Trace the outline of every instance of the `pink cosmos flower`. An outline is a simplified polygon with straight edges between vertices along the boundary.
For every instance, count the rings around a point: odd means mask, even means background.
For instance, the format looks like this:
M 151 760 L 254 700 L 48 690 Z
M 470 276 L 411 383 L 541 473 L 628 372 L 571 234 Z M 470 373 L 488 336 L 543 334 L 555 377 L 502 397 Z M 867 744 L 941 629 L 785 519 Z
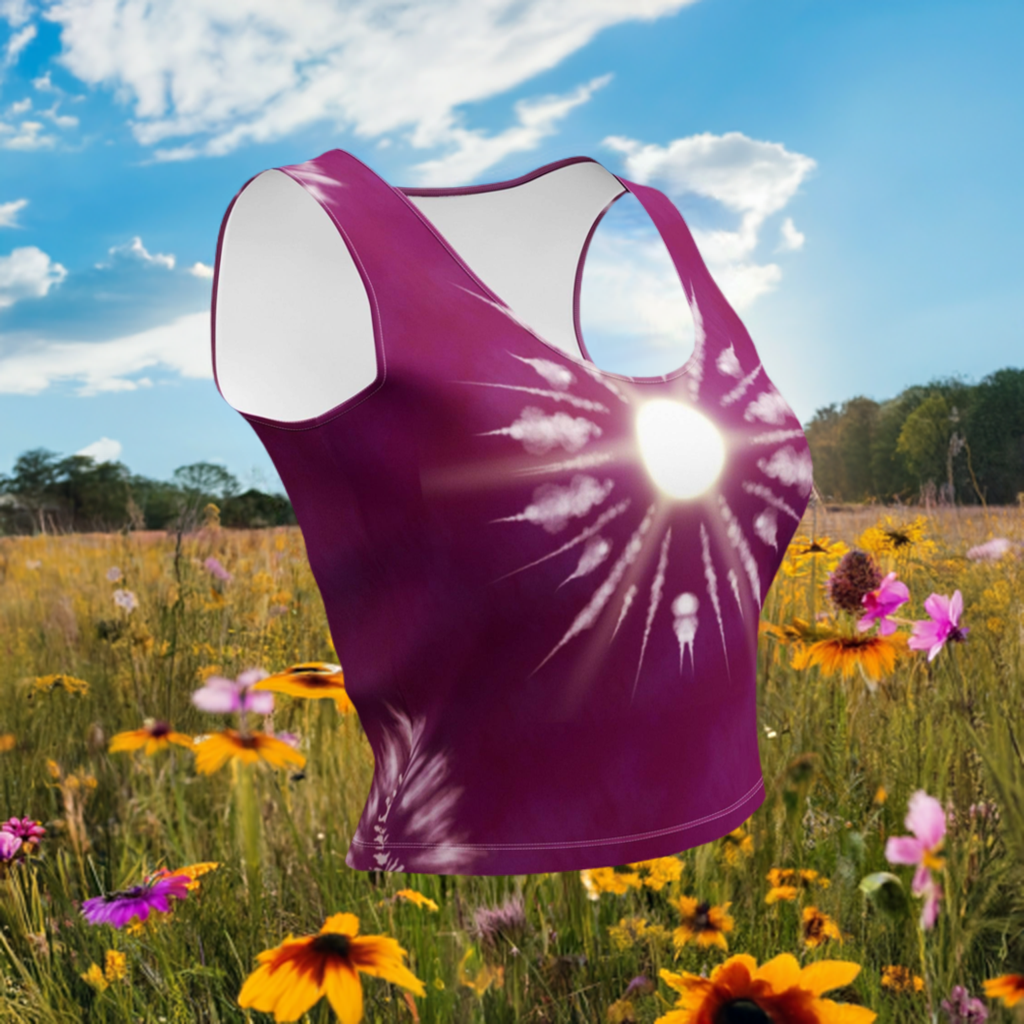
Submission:
M 143 884 L 126 890 L 109 893 L 84 901 L 81 905 L 82 915 L 92 924 L 108 923 L 117 928 L 125 927 L 136 915 L 141 923 L 145 921 L 153 909 L 167 913 L 169 909 L 168 897 L 184 900 L 187 896 L 190 879 L 187 875 L 170 875 L 164 878 L 152 879 Z
M 931 870 L 942 870 L 946 862 L 938 855 L 943 845 L 946 832 L 946 815 L 939 801 L 922 790 L 916 790 L 908 801 L 908 810 L 904 824 L 914 835 L 888 838 L 885 849 L 885 856 L 890 863 L 916 865 L 911 888 L 914 895 L 926 897 L 921 917 L 921 927 L 927 929 L 934 926 L 942 893 L 939 883 L 931 874 Z
M 213 575 L 219 579 L 226 582 L 232 580 L 232 574 L 224 568 L 217 558 L 211 556 L 205 560 L 204 567 Z
M 260 680 L 268 677 L 269 673 L 261 668 L 253 668 L 240 673 L 237 681 L 218 676 L 210 676 L 203 687 L 193 693 L 191 699 L 195 706 L 207 712 L 225 714 L 242 711 L 251 711 L 257 714 L 270 714 L 274 707 L 274 694 L 269 691 L 252 691 L 251 687 Z
M 909 600 L 909 591 L 906 584 L 896 579 L 896 572 L 890 572 L 884 578 L 878 588 L 864 595 L 862 602 L 865 608 L 865 614 L 857 623 L 858 630 L 862 632 L 870 628 L 875 621 L 879 621 L 879 636 L 888 636 L 897 629 L 897 624 L 886 617 Z
M 0 862 L 9 861 L 13 860 L 22 845 L 22 839 L 8 832 L 0 832 Z
M 33 853 L 39 844 L 39 840 L 46 834 L 46 829 L 37 821 L 26 817 L 20 818 L 12 817 L 0 824 L 0 836 L 8 834 L 17 838 L 23 845 L 21 851 L 22 855 Z
M 916 650 L 928 650 L 928 660 L 931 662 L 948 640 L 960 642 L 965 640 L 970 627 L 960 627 L 959 622 L 963 607 L 962 593 L 957 589 L 951 598 L 933 592 L 925 601 L 923 606 L 932 619 L 915 621 L 912 626 L 913 635 L 908 639 L 908 648 Z

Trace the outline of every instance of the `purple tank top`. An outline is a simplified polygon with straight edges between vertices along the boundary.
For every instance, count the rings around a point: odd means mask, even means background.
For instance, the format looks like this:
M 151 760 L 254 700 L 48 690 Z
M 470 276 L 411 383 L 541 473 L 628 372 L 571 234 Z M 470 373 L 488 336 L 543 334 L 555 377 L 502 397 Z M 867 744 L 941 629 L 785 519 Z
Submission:
M 561 159 L 510 181 L 450 189 L 396 189 L 350 153 L 335 149 L 303 164 L 278 168 L 309 192 L 328 214 L 356 263 L 371 305 L 378 380 L 322 415 L 288 423 L 241 411 L 269 452 L 296 512 L 350 696 L 375 756 L 375 777 L 345 861 L 352 869 L 476 875 L 574 871 L 666 856 L 718 839 L 745 821 L 765 800 L 758 746 L 755 676 L 760 608 L 809 501 L 813 464 L 801 425 L 766 373 L 747 331 L 712 279 L 676 206 L 659 190 L 617 178 L 650 215 L 672 257 L 693 315 L 696 345 L 683 367 L 658 377 L 629 377 L 568 354 L 530 329 L 483 283 L 407 195 L 454 195 L 510 188 L 587 157 Z M 213 286 L 215 305 L 227 217 L 249 180 L 231 202 L 221 227 Z M 576 276 L 577 335 L 579 287 L 588 236 Z

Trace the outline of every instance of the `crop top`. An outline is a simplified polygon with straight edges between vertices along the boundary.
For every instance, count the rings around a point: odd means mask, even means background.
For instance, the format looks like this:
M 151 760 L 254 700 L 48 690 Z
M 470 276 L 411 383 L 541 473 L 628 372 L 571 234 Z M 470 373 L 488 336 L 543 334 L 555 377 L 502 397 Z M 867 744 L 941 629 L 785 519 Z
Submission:
M 765 800 L 757 733 L 756 670 L 760 609 L 809 501 L 813 466 L 802 425 L 767 375 L 747 331 L 708 271 L 679 210 L 661 191 L 617 177 L 589 156 L 564 158 L 507 181 L 451 188 L 395 188 L 351 153 L 336 148 L 306 162 L 262 172 L 245 182 L 225 212 L 218 239 L 211 319 L 215 381 L 222 398 L 251 425 L 279 472 L 303 535 L 347 689 L 375 758 L 371 788 L 345 858 L 353 870 L 478 875 L 573 871 L 653 859 L 713 841 L 740 826 Z M 595 366 L 578 325 L 580 282 L 590 239 L 601 217 L 628 190 L 657 227 L 677 272 L 694 322 L 693 350 L 682 367 L 657 376 L 632 377 Z

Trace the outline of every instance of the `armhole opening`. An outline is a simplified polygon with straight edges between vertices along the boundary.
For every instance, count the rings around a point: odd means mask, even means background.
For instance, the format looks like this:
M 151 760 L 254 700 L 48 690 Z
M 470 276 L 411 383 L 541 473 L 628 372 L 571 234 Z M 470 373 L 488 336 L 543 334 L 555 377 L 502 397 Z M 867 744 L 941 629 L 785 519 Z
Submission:
M 227 215 L 214 278 L 213 360 L 216 383 L 224 399 L 240 414 L 274 424 L 309 426 L 329 414 L 345 411 L 383 381 L 384 362 L 370 288 L 345 236 L 323 206 L 299 183 L 276 168 L 257 175 L 240 192 Z

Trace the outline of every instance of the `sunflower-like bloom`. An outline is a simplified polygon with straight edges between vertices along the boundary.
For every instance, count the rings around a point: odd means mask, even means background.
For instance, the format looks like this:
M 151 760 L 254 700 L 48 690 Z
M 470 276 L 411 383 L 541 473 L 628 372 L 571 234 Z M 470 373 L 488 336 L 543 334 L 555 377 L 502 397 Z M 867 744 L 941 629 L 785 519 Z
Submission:
M 317 934 L 296 939 L 291 934 L 278 946 L 257 955 L 261 966 L 246 979 L 238 997 L 239 1006 L 274 1014 L 275 1022 L 296 1021 L 325 994 L 342 1024 L 356 1024 L 363 1019 L 363 993 L 358 971 L 380 977 L 422 996 L 426 994 L 425 985 L 401 963 L 406 953 L 394 938 L 381 935 L 358 936 L 359 920 L 353 913 L 338 913 L 330 916 Z
M 821 945 L 830 938 L 842 941 L 841 933 L 836 923 L 831 917 L 812 906 L 807 906 L 802 909 L 802 935 L 804 943 L 808 948 L 815 948 Z
M 712 906 L 706 901 L 699 901 L 694 897 L 682 895 L 671 902 L 682 914 L 682 924 L 673 931 L 673 941 L 677 947 L 682 947 L 692 939 L 700 946 L 716 945 L 727 951 L 729 947 L 724 934 L 734 929 L 734 919 L 726 913 L 731 902 L 718 906 Z
M 876 555 L 896 555 L 902 557 L 913 555 L 919 558 L 925 558 L 936 551 L 936 544 L 925 536 L 927 517 L 919 516 L 909 523 L 897 523 L 890 515 L 884 515 L 884 521 L 868 528 L 856 541 L 857 545 Z
M 156 751 L 167 748 L 172 743 L 190 749 L 194 748 L 192 736 L 173 731 L 168 723 L 150 718 L 145 720 L 143 728 L 119 733 L 112 737 L 107 752 L 131 751 L 142 748 L 147 756 L 153 755 Z
M 823 888 L 829 887 L 831 881 L 813 869 L 773 868 L 765 875 L 771 887 L 764 901 L 768 904 L 772 904 L 778 901 L 796 901 L 800 889 L 806 889 L 813 885 L 817 885 Z
M 898 993 L 916 992 L 924 990 L 924 979 L 902 965 L 890 965 L 883 968 L 881 979 L 881 985 Z
M 263 759 L 275 767 L 282 768 L 292 765 L 299 768 L 304 767 L 306 758 L 282 740 L 257 731 L 245 736 L 233 729 L 228 728 L 197 741 L 195 745 L 197 771 L 207 774 L 215 772 L 231 759 L 236 758 L 249 765 Z
M 345 688 L 343 672 L 340 665 L 324 662 L 307 662 L 291 666 L 256 683 L 252 688 L 257 691 L 268 690 L 295 696 L 315 699 L 334 698 L 338 712 L 344 714 L 355 710 Z
M 988 979 L 983 982 L 985 995 L 990 999 L 1000 998 L 1006 1007 L 1012 1007 L 1024 998 L 1024 975 L 1016 974 L 1006 974 L 992 979 Z
M 813 540 L 804 534 L 793 539 L 787 549 L 780 569 L 784 575 L 793 578 L 798 578 L 810 575 L 816 561 L 818 573 L 827 572 L 833 569 L 849 548 L 842 540 L 833 541 L 825 534 Z
M 875 1012 L 859 1005 L 835 1002 L 820 997 L 825 991 L 848 985 L 860 971 L 860 964 L 838 960 L 819 960 L 802 968 L 793 954 L 781 953 L 758 968 L 755 957 L 745 954 L 735 955 L 713 969 L 709 979 L 687 972 L 676 974 L 662 967 L 659 973 L 663 980 L 681 993 L 674 1010 L 656 1019 L 655 1024 L 716 1024 L 731 1020 L 784 1022 L 788 1024 L 870 1024 L 878 1017 Z
M 878 635 L 836 636 L 813 643 L 807 649 L 807 663 L 820 665 L 823 674 L 830 677 L 841 671 L 844 679 L 849 677 L 858 669 L 866 680 L 875 682 L 892 673 L 899 650 L 907 651 L 907 636 L 900 634 L 895 634 L 889 637 L 882 637 Z

